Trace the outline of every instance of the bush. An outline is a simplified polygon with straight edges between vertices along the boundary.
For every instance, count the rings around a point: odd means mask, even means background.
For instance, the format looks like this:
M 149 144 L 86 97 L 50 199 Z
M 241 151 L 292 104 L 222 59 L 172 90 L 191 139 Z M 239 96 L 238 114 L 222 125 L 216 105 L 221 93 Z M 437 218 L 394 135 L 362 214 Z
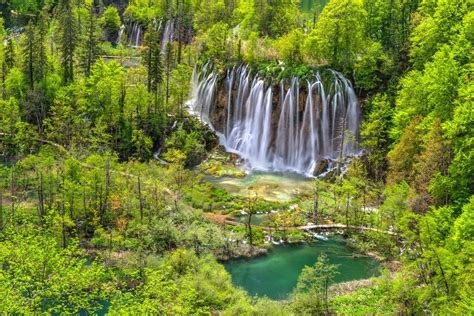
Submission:
M 210 132 L 208 128 L 203 126 L 195 119 L 191 119 L 183 122 L 171 135 L 165 143 L 165 153 L 173 149 L 179 149 L 185 156 L 185 166 L 190 167 L 199 164 L 206 156 L 208 151 L 215 143 L 215 136 Z

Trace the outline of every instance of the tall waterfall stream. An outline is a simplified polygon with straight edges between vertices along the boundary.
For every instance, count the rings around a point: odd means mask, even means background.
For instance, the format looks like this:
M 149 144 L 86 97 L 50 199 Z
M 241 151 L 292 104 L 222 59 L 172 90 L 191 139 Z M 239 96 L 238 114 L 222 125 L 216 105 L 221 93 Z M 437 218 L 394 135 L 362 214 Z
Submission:
M 329 78 L 323 78 L 318 71 L 311 80 L 301 80 L 295 77 L 289 80 L 282 79 L 278 84 L 269 84 L 261 77 L 252 73 L 246 65 L 240 65 L 228 70 L 224 85 L 226 99 L 222 109 L 218 104 L 219 75 L 209 64 L 200 69 L 194 69 L 192 96 L 190 104 L 191 111 L 216 132 L 222 145 L 230 152 L 238 154 L 244 160 L 246 167 L 253 170 L 285 172 L 289 171 L 313 176 L 319 170 L 318 163 L 331 163 L 359 153 L 358 139 L 360 116 L 360 109 L 356 95 L 349 80 L 336 71 L 329 71 Z M 220 115 L 222 121 L 217 123 L 219 110 L 225 112 Z

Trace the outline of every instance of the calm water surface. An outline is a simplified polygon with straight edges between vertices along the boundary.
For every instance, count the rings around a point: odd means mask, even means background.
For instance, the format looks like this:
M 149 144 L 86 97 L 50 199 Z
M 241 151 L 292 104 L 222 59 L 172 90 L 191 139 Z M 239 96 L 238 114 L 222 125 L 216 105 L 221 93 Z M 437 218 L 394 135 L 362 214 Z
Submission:
M 227 192 L 240 195 L 245 197 L 252 196 L 257 193 L 260 198 L 263 198 L 269 201 L 286 202 L 290 201 L 299 196 L 302 192 L 306 192 L 313 189 L 314 184 L 313 179 L 296 174 L 286 173 L 276 173 L 253 171 L 242 178 L 226 177 L 228 176 L 221 177 L 205 176 L 206 180 L 215 185 L 226 190 Z
M 251 295 L 263 297 L 264 296 L 278 300 L 286 299 L 295 287 L 297 282 L 298 276 L 305 265 L 313 265 L 316 261 L 318 256 L 323 252 L 327 255 L 331 264 L 339 264 L 338 273 L 335 279 L 335 283 L 368 278 L 378 274 L 379 264 L 377 261 L 369 257 L 361 256 L 354 256 L 354 252 L 349 248 L 343 238 L 339 236 L 334 236 L 328 241 L 319 241 L 311 243 L 284 245 L 274 247 L 267 256 L 250 259 L 242 259 L 230 261 L 224 264 L 226 268 L 232 276 L 233 284 L 244 289 Z

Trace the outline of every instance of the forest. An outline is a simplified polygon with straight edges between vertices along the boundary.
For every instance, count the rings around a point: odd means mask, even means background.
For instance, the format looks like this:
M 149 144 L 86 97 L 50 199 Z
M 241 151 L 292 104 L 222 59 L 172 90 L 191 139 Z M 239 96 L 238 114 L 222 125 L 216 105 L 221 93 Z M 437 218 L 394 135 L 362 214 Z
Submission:
M 474 44 L 474 0 L 0 0 L 0 314 L 298 315 L 474 315 Z M 309 263 L 299 265 L 284 295 L 275 282 L 271 294 L 239 282 L 238 270 L 254 263 L 276 267 L 283 250 L 297 266 L 296 254 L 305 251 Z M 288 270 L 277 268 L 270 281 L 290 279 Z M 378 267 L 374 272 L 350 272 L 355 263 L 363 271 L 371 264 Z M 348 254 L 335 255 L 336 247 L 343 247 Z

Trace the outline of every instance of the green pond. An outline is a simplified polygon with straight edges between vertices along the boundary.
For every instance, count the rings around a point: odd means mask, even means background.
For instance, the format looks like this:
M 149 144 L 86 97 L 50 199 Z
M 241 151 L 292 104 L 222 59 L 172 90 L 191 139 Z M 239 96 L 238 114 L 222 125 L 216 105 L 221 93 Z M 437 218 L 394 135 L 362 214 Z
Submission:
M 241 259 L 229 261 L 223 264 L 232 277 L 234 285 L 243 288 L 252 296 L 267 297 L 276 300 L 285 300 L 294 289 L 299 275 L 304 266 L 314 264 L 320 254 L 324 252 L 327 256 L 331 264 L 338 264 L 338 274 L 335 278 L 335 283 L 369 278 L 379 273 L 379 263 L 371 257 L 356 255 L 341 236 L 333 236 L 327 241 L 319 241 L 311 243 L 277 245 L 265 256 L 248 259 Z

